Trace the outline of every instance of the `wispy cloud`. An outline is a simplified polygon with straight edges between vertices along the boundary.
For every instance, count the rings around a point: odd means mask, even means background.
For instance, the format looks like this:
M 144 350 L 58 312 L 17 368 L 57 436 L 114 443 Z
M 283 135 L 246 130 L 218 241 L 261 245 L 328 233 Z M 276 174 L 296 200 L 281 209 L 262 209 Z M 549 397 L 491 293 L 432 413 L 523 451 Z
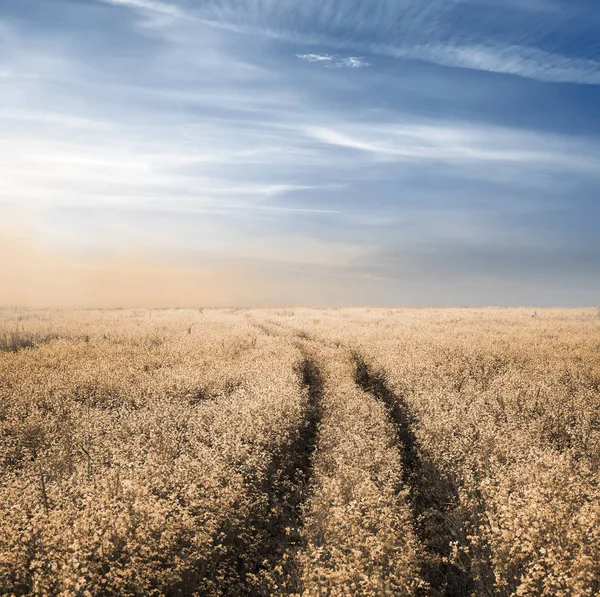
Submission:
M 188 14 L 214 26 L 301 44 L 326 46 L 335 49 L 426 61 L 445 66 L 502 73 L 549 82 L 562 82 L 595 85 L 600 84 L 600 62 L 591 56 L 567 55 L 548 45 L 552 33 L 575 13 L 582 23 L 586 16 L 565 4 L 547 0 L 513 0 L 500 6 L 484 0 L 435 0 L 425 3 L 415 0 L 396 1 L 392 0 L 291 0 L 283 11 L 275 0 L 212 0 L 200 5 L 185 5 Z M 365 60 L 356 56 L 342 57 L 334 54 L 306 52 L 297 55 L 310 62 L 355 68 L 368 65 Z M 103 0 L 109 2 L 149 8 L 157 4 L 156 10 L 182 12 L 181 3 L 170 4 L 148 0 Z M 469 27 L 463 26 L 465 5 L 469 7 Z M 575 46 L 578 30 L 574 30 L 569 40 L 568 45 Z M 600 21 L 592 11 L 588 11 L 589 22 Z M 497 25 L 490 29 L 490 13 L 496 17 Z
M 334 60 L 334 56 L 325 54 L 326 55 L 310 53 L 308 54 L 296 54 L 297 57 L 308 62 L 317 63 L 325 62 L 326 63 L 332 63 Z
M 50 110 L 38 109 L 33 110 L 29 109 L 12 109 L 8 110 L 0 108 L 0 119 L 10 123 L 17 121 L 42 124 L 56 125 L 63 127 L 78 129 L 83 128 L 101 130 L 109 130 L 114 127 L 109 123 L 88 118 L 84 118 L 69 114 L 62 113 Z
M 396 47 L 376 45 L 372 46 L 372 51 L 395 57 L 417 59 L 451 67 L 455 67 L 514 75 L 549 82 L 600 85 L 600 61 L 562 56 L 535 48 L 516 45 L 496 46 L 445 44 L 438 43 L 407 47 Z
M 99 0 L 108 4 L 142 10 L 155 12 L 176 17 L 183 17 L 186 13 L 180 8 L 174 4 L 157 0 Z
M 468 3 L 480 11 L 470 15 L 471 19 L 481 15 L 496 9 L 486 0 L 434 0 L 425 5 L 417 0 L 375 0 L 377 10 L 372 10 L 372 0 L 325 0 L 321 2 L 293 0 L 286 9 L 284 20 L 278 5 L 272 0 L 212 0 L 197 6 L 157 0 L 100 0 L 104 3 L 195 20 L 202 23 L 250 34 L 288 40 L 296 43 L 328 45 L 332 48 L 365 52 L 400 58 L 421 60 L 445 66 L 507 74 L 549 82 L 600 85 L 600 61 L 589 57 L 569 56 L 543 49 L 537 45 L 544 37 L 545 27 L 549 33 L 569 16 L 568 9 L 549 0 L 513 0 L 505 4 L 507 29 L 486 37 L 474 29 L 461 30 L 459 7 Z M 370 66 L 362 57 L 307 52 L 297 54 L 298 58 L 327 66 L 358 68 Z M 535 17 L 534 26 L 517 34 L 518 28 Z M 378 42 L 364 41 L 364 37 L 377 38 Z
M 296 56 L 300 59 L 308 62 L 322 64 L 326 66 L 333 67 L 358 68 L 368 67 L 370 65 L 367 61 L 360 57 L 349 56 L 347 57 L 342 57 L 338 55 L 320 54 L 308 53 L 310 54 L 297 54 Z
M 600 157 L 600 144 L 583 140 L 574 141 L 567 137 L 555 134 L 529 133 L 513 129 L 489 125 L 475 127 L 468 124 L 451 122 L 419 123 L 387 122 L 384 127 L 377 123 L 341 123 L 339 127 L 308 125 L 300 129 L 308 136 L 326 145 L 359 151 L 372 155 L 374 159 L 395 162 L 403 161 L 432 163 L 463 164 L 472 169 L 473 175 L 479 176 L 480 168 L 486 164 L 500 165 L 511 164 L 523 172 L 544 169 L 586 173 L 591 176 L 600 176 L 597 164 Z
M 338 215 L 342 213 L 341 211 L 337 210 L 317 209 L 305 208 L 276 207 L 278 206 L 257 206 L 250 209 L 273 211 L 312 214 L 323 214 Z M 242 206 L 243 209 L 247 206 Z
M 339 59 L 339 66 L 351 68 L 361 68 L 366 67 L 371 65 L 367 61 L 362 58 L 358 57 L 354 57 L 349 57 Z

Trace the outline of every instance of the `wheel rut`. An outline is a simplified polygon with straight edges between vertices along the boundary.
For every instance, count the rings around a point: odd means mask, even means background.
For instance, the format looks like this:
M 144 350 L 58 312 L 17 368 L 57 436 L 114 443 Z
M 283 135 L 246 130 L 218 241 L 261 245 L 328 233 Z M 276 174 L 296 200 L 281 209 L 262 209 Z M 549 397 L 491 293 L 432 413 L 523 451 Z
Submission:
M 240 594 L 258 596 L 272 595 L 276 585 L 278 594 L 293 594 L 301 591 L 294 555 L 301 545 L 303 524 L 302 507 L 308 496 L 313 456 L 317 444 L 319 427 L 322 416 L 323 381 L 319 369 L 311 359 L 305 358 L 298 368 L 299 381 L 307 394 L 306 406 L 302 422 L 285 448 L 273 456 L 263 483 L 258 493 L 263 496 L 241 526 L 244 531 L 241 537 L 237 532 L 229 539 L 227 547 L 232 557 L 224 564 L 235 568 L 242 587 L 238 585 L 230 590 L 223 586 L 223 594 Z M 250 491 L 256 493 L 257 486 L 251 486 Z
M 359 354 L 353 354 L 356 367 L 355 380 L 358 386 L 383 404 L 393 425 L 401 454 L 404 474 L 403 483 L 409 488 L 410 502 L 416 524 L 415 529 L 426 551 L 426 556 L 422 566 L 422 576 L 429 587 L 421 592 L 422 597 L 467 597 L 473 594 L 473 582 L 468 560 L 463 559 L 460 566 L 449 562 L 452 542 L 462 539 L 462 526 L 457 518 L 458 497 L 454 480 L 437 468 L 420 447 L 416 432 L 418 421 L 404 397 L 392 391 L 383 374 L 373 371 Z
M 421 447 L 416 432 L 418 421 L 405 398 L 392 390 L 383 374 L 372 369 L 361 355 L 340 343 L 330 343 L 300 329 L 288 327 L 301 340 L 349 351 L 355 363 L 355 382 L 357 386 L 383 404 L 395 432 L 403 469 L 403 485 L 401 489 L 408 488 L 410 505 L 415 523 L 415 530 L 425 550 L 425 556 L 421 569 L 421 575 L 427 586 L 417 592 L 418 597 L 473 597 L 475 570 L 469 552 L 462 554 L 458 564 L 449 561 L 454 541 L 465 546 L 464 513 L 459 512 L 458 484 L 451 474 L 441 470 Z M 320 387 L 320 382 L 309 381 L 312 375 L 310 368 L 316 367 L 311 361 L 307 361 L 304 385 Z M 299 593 L 299 587 L 295 585 L 290 592 Z

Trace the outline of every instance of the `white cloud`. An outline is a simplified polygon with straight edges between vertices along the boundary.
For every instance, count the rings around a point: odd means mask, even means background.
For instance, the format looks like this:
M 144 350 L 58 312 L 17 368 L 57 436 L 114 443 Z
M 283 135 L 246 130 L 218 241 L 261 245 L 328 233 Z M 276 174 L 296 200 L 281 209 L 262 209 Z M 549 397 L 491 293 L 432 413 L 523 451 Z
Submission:
M 361 68 L 370 66 L 370 64 L 362 58 L 353 56 L 347 57 L 342 57 L 338 55 L 320 54 L 308 53 L 310 54 L 296 54 L 297 57 L 308 62 L 324 64 L 325 66 L 352 68 Z
M 349 57 L 345 58 L 342 58 L 338 63 L 339 66 L 351 68 L 359 68 L 366 67 L 370 66 L 370 63 L 366 62 L 363 58 L 355 57 Z
M 515 45 L 500 46 L 439 44 L 440 43 L 407 47 L 396 47 L 376 45 L 371 48 L 372 51 L 396 57 L 418 59 L 446 66 L 508 74 L 549 82 L 600 85 L 600 61 L 572 58 L 547 52 L 534 48 Z
M 600 62 L 594 59 L 566 56 L 557 51 L 542 50 L 539 46 L 559 27 L 563 27 L 565 21 L 576 22 L 567 4 L 558 5 L 550 0 L 512 0 L 504 4 L 503 22 L 506 27 L 491 34 L 484 33 L 489 26 L 488 10 L 500 10 L 496 4 L 485 0 L 434 0 L 425 3 L 420 0 L 347 0 L 342 3 L 336 0 L 288 0 L 285 11 L 281 11 L 279 0 L 214 0 L 203 4 L 194 12 L 214 26 L 230 28 L 247 33 L 300 43 L 324 46 L 340 51 L 360 52 L 427 61 L 449 67 L 456 67 L 507 74 L 544 81 L 600 85 Z M 329 65 L 353 67 L 368 66 L 363 60 L 354 56 L 342 59 L 336 54 L 303 53 L 300 58 Z M 454 9 L 464 3 L 472 5 L 471 26 L 463 29 Z M 578 20 L 583 21 L 586 13 L 575 13 Z M 576 28 L 570 38 L 576 42 Z M 481 28 L 477 28 L 478 17 L 481 21 Z M 569 39 L 565 33 L 562 44 Z M 590 11 L 589 18 L 597 18 Z
M 334 60 L 334 56 L 329 55 L 313 54 L 297 54 L 296 56 L 301 59 L 310 62 L 317 63 L 322 62 L 326 62 L 330 63 Z
M 341 8 L 336 0 L 292 0 L 286 11 L 286 22 L 281 21 L 280 5 L 273 0 L 214 0 L 198 6 L 187 5 L 185 10 L 178 4 L 155 0 L 99 0 L 105 3 L 178 17 L 185 17 L 203 24 L 235 31 L 301 43 L 325 45 L 342 50 L 355 50 L 400 58 L 417 59 L 445 66 L 500 73 L 549 82 L 600 85 L 600 61 L 567 56 L 537 48 L 534 31 L 544 31 L 538 21 L 535 28 L 527 32 L 531 45 L 523 45 L 523 35 L 518 36 L 519 44 L 512 43 L 513 31 L 485 40 L 472 31 L 464 31 L 443 21 L 453 5 L 468 3 L 487 11 L 488 0 L 434 0 L 425 6 L 416 0 L 376 0 L 377 10 L 372 10 L 372 0 L 347 0 Z M 568 17 L 563 6 L 549 0 L 511 0 L 506 8 L 513 11 L 517 23 L 520 15 L 547 14 L 562 22 Z M 360 68 L 370 66 L 362 57 L 308 52 L 296 55 L 300 59 L 333 67 Z M 378 42 L 355 42 L 328 31 L 333 21 L 344 26 L 352 38 L 356 34 L 367 35 Z
M 339 123 L 337 127 L 310 124 L 300 129 L 304 134 L 326 145 L 359 151 L 371 155 L 373 159 L 385 162 L 422 162 L 428 164 L 442 163 L 453 165 L 463 165 L 473 174 L 462 174 L 468 177 L 491 176 L 489 168 L 481 172 L 481 167 L 486 164 L 495 167 L 506 165 L 516 169 L 515 174 L 526 178 L 526 173 L 544 170 L 550 172 L 558 171 L 580 173 L 596 176 L 600 175 L 597 165 L 600 154 L 600 148 L 597 143 L 574 140 L 569 137 L 550 133 L 531 133 L 509 128 L 487 125 L 474 126 L 464 123 L 440 122 L 436 123 L 426 122 L 415 124 L 389 122 L 385 124 L 349 123 Z
M 103 2 L 114 5 L 155 12 L 176 17 L 181 17 L 185 15 L 183 11 L 175 5 L 157 0 L 100 0 Z
M 74 128 L 87 128 L 91 129 L 104 130 L 112 128 L 110 124 L 102 121 L 79 117 L 69 114 L 40 109 L 10 109 L 8 110 L 0 108 L 0 120 L 11 121 L 21 121 L 33 123 L 56 125 L 63 127 Z
M 391 155 L 395 153 L 392 148 L 388 148 L 378 143 L 359 139 L 329 128 L 312 126 L 308 126 L 303 129 L 310 137 L 329 145 L 359 150 L 376 154 Z

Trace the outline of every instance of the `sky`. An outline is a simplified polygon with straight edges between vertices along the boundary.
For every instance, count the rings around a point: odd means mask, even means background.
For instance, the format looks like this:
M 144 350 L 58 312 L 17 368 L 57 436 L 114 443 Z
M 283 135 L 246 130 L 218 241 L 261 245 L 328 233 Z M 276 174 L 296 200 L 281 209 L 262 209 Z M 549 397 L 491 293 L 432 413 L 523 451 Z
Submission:
M 0 304 L 44 306 L 332 305 L 491 305 L 600 306 L 600 8 L 597 0 L 187 0 L 0 0 Z

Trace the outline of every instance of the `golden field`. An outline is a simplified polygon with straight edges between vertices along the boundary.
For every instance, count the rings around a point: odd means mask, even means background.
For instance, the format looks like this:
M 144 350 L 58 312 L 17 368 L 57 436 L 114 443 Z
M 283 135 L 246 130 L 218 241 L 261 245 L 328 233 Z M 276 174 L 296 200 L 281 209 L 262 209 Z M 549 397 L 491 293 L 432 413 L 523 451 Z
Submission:
M 600 594 L 600 317 L 596 309 L 478 309 L 80 310 L 0 310 L 0 595 L 71 596 L 303 595 L 308 596 L 499 596 L 593 597 Z

